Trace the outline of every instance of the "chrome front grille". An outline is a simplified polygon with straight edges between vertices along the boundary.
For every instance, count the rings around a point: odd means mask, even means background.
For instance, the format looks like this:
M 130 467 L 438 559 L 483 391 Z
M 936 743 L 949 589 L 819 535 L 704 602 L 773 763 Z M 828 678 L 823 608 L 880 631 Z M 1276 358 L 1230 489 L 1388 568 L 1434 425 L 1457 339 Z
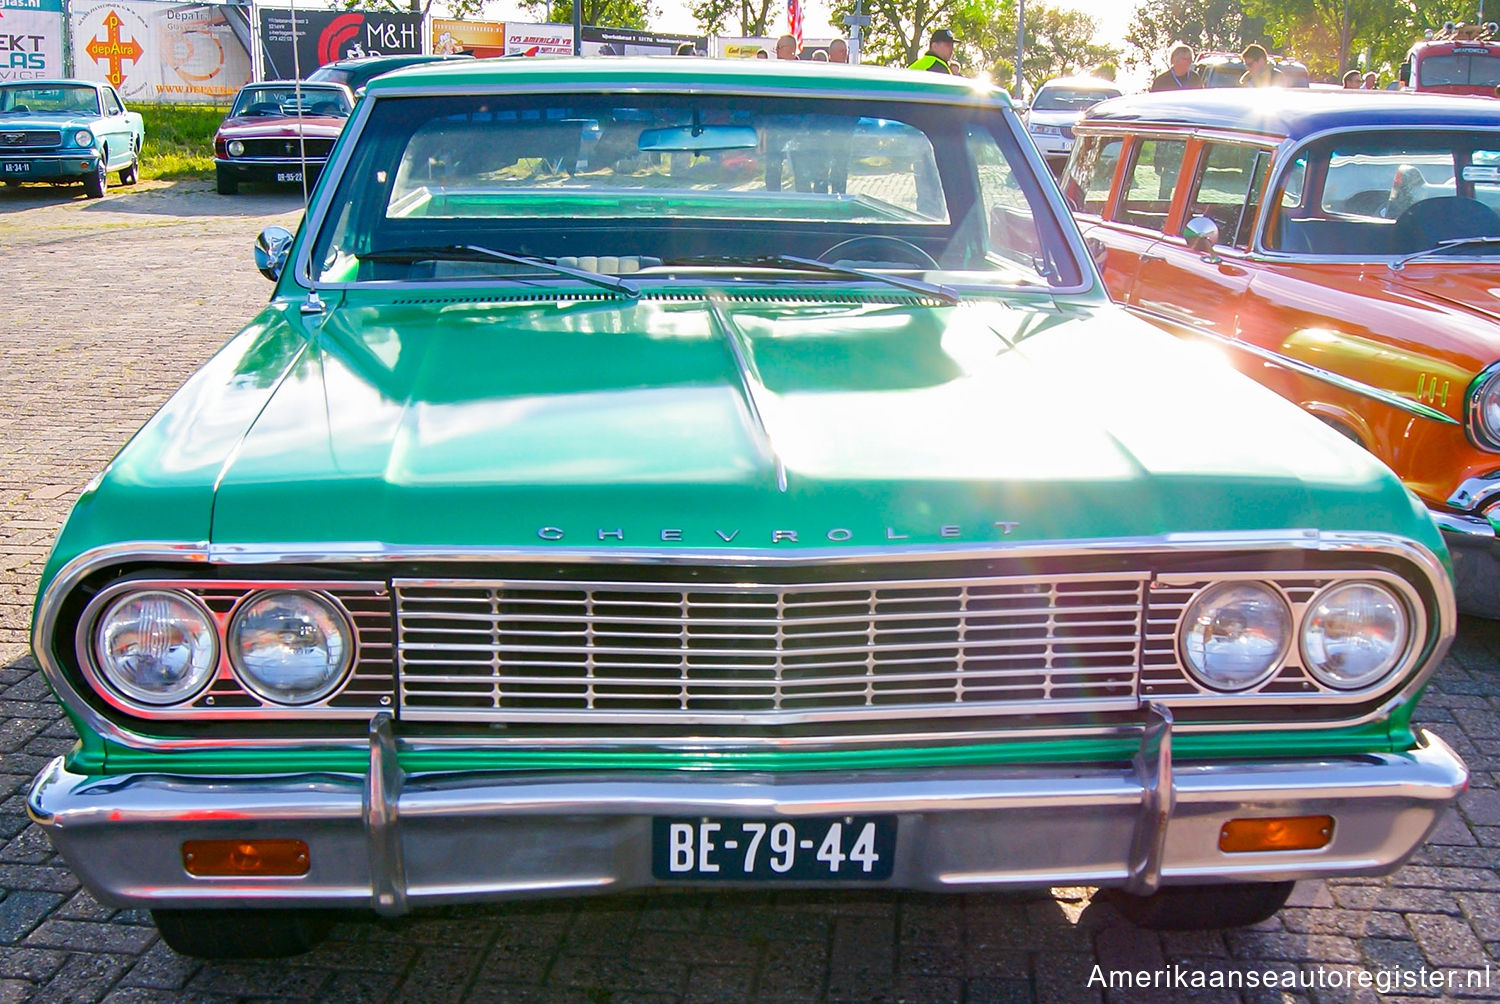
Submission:
M 238 159 L 276 159 L 297 158 L 302 155 L 304 146 L 306 157 L 311 161 L 325 161 L 332 147 L 334 140 L 321 138 L 317 139 L 309 138 L 299 143 L 298 139 L 294 137 L 287 139 L 256 139 L 244 140 L 245 152 Z
M 0 148 L 9 152 L 16 152 L 24 149 L 29 152 L 50 150 L 62 146 L 62 133 L 56 130 L 10 130 L 0 129 Z
M 770 723 L 1053 711 L 1122 710 L 1135 708 L 1146 572 L 778 584 L 741 583 L 406 580 L 395 581 L 401 717 L 413 721 L 624 721 L 670 723 Z

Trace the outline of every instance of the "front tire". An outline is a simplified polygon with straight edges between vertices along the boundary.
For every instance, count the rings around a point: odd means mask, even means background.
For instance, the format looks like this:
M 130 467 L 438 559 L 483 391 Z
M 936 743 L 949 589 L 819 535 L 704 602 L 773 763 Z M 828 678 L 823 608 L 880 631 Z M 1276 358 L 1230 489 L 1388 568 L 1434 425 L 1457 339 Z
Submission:
M 95 173 L 84 181 L 86 197 L 90 199 L 102 199 L 106 193 L 108 186 L 108 174 L 105 155 L 101 154 Z
M 1268 919 L 1284 906 L 1294 887 L 1294 882 L 1165 886 L 1149 896 L 1136 895 L 1117 890 L 1108 890 L 1108 899 L 1128 920 L 1145 929 L 1159 931 L 1210 930 L 1250 926 Z
M 237 193 L 238 187 L 236 179 L 229 175 L 222 168 L 217 170 L 216 175 L 216 190 L 219 195 L 233 195 Z
M 334 921 L 335 913 L 325 910 L 269 909 L 158 909 L 150 912 L 165 943 L 179 954 L 209 960 L 287 957 L 306 953 L 323 941 Z

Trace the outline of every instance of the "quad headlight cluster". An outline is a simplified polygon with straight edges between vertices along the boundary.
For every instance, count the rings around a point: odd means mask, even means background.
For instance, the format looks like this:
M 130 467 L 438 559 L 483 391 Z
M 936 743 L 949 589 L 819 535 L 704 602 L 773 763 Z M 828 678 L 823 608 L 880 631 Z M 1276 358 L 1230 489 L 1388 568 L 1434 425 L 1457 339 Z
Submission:
M 297 590 L 270 590 L 251 594 L 237 606 L 224 629 L 205 606 L 189 593 L 168 589 L 146 589 L 121 595 L 108 605 L 94 625 L 94 645 L 97 663 L 104 682 L 130 701 L 155 707 L 185 704 L 198 696 L 218 673 L 223 650 L 232 674 L 246 690 L 272 705 L 297 706 L 318 702 L 338 688 L 353 661 L 353 630 L 340 608 L 322 594 Z
M 1381 681 L 1403 662 L 1412 634 L 1411 614 L 1405 602 L 1390 588 L 1378 582 L 1360 581 L 1331 585 L 1313 596 L 1297 620 L 1283 595 L 1267 584 L 1251 581 L 1219 583 L 1202 591 L 1186 609 L 1180 646 L 1185 665 L 1194 678 L 1214 691 L 1242 692 L 1260 685 L 1276 673 L 1296 644 L 1304 667 L 1322 685 L 1338 691 L 1362 690 Z

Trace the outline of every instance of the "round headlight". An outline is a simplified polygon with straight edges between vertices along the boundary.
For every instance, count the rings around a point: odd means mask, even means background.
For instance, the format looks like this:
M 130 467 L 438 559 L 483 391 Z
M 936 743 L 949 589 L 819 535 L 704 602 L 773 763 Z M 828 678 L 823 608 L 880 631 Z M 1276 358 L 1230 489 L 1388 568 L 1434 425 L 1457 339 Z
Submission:
M 352 659 L 351 631 L 343 615 L 328 600 L 316 594 L 286 591 L 265 593 L 252 598 L 236 612 L 228 631 L 228 648 L 232 664 L 246 688 L 269 701 L 282 704 L 307 704 L 325 697 L 339 685 Z
M 1292 617 L 1284 599 L 1270 587 L 1253 581 L 1217 584 L 1201 593 L 1188 609 L 1184 620 L 1182 646 L 1189 671 L 1199 680 L 1213 689 L 1232 691 L 1244 690 L 1265 680 L 1277 667 L 1287 650 L 1292 634 Z
M 229 154 L 236 157 L 244 155 L 245 150 L 245 146 L 243 142 L 237 140 L 228 142 L 227 149 Z
M 82 147 L 88 147 L 93 145 L 93 135 L 87 130 L 79 130 L 74 135 L 73 140 L 76 145 Z
M 131 593 L 111 603 L 97 623 L 95 635 L 97 660 L 106 682 L 133 701 L 154 705 L 178 704 L 192 698 L 211 680 L 218 661 L 218 636 L 210 613 L 185 594 L 161 589 Z
M 1499 368 L 1475 389 L 1473 398 L 1470 403 L 1470 414 L 1475 427 L 1472 431 L 1479 444 L 1493 448 L 1500 448 L 1500 370 Z
M 1338 689 L 1358 689 L 1372 684 L 1390 672 L 1401 660 L 1405 652 L 1410 629 L 1406 607 L 1392 591 L 1379 584 L 1362 582 L 1334 586 L 1317 597 L 1307 610 L 1302 630 L 1302 647 L 1307 669 L 1322 683 Z

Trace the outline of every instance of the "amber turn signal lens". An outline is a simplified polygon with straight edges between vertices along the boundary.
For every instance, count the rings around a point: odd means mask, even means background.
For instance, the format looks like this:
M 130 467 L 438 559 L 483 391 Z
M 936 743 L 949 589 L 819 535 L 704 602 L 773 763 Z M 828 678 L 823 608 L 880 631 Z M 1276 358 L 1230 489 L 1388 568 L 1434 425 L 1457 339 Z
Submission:
M 1334 822 L 1330 815 L 1313 816 L 1233 819 L 1225 823 L 1220 832 L 1219 849 L 1227 853 L 1310 850 L 1321 849 L 1331 841 Z
M 304 841 L 293 839 L 252 839 L 248 840 L 196 840 L 183 842 L 182 857 L 184 868 L 189 874 L 200 877 L 277 876 L 297 876 L 306 874 L 309 868 L 309 849 Z

